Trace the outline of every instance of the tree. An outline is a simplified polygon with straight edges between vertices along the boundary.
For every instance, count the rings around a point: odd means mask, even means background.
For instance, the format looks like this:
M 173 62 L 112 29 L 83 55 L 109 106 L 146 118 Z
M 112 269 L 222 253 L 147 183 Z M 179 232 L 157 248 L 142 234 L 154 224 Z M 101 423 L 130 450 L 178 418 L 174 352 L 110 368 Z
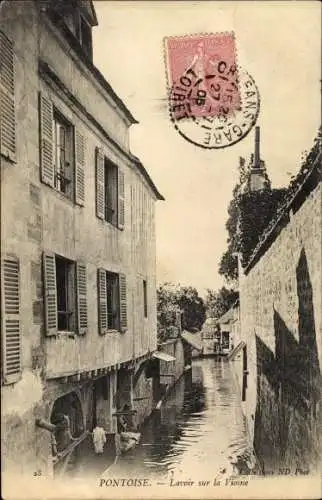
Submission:
M 245 265 L 256 246 L 264 230 L 268 225 L 285 197 L 287 189 L 271 189 L 271 185 L 266 170 L 265 164 L 261 159 L 261 168 L 265 179 L 263 189 L 252 192 L 250 189 L 250 174 L 253 163 L 253 155 L 251 155 L 249 164 L 246 166 L 244 157 L 239 159 L 239 179 L 233 190 L 233 195 L 228 207 L 228 218 L 226 224 L 226 228 L 228 233 L 227 244 L 227 249 L 222 256 L 219 265 L 219 274 L 223 275 L 228 283 L 234 286 L 238 279 L 238 265 L 237 254 L 241 254 L 241 263 Z
M 223 275 L 227 282 L 235 285 L 238 278 L 238 268 L 237 253 L 239 248 L 238 233 L 238 223 L 239 211 L 240 193 L 242 186 L 245 186 L 248 182 L 250 166 L 246 166 L 246 162 L 244 158 L 240 156 L 238 169 L 239 175 L 239 180 L 233 190 L 233 195 L 228 207 L 228 218 L 226 224 L 226 229 L 228 233 L 227 244 L 227 249 L 224 253 L 219 263 L 219 274 Z
M 207 289 L 207 293 L 205 301 L 207 312 L 208 317 L 220 318 L 236 301 L 239 297 L 239 293 L 233 289 L 229 289 L 224 286 L 220 290 L 216 291 Z
M 176 311 L 182 311 L 182 328 L 189 331 L 199 331 L 204 323 L 206 315 L 205 313 L 206 309 L 203 299 L 199 295 L 196 289 L 190 286 L 189 287 L 181 286 L 180 284 L 164 283 L 157 288 L 157 314 L 158 340 L 161 342 L 172 336 L 176 327 Z

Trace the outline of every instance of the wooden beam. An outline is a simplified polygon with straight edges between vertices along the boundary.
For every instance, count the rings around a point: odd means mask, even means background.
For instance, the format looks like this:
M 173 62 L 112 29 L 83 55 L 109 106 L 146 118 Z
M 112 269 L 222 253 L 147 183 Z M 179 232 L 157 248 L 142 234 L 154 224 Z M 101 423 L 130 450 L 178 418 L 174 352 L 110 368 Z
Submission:
M 78 373 L 76 374 L 71 376 L 70 379 L 73 382 L 79 382 L 80 380 L 80 373 Z
M 120 410 L 115 412 L 111 415 L 114 416 L 129 415 L 133 415 L 137 413 L 137 410 L 128 410 L 122 411 Z
M 87 429 L 81 436 L 80 436 L 73 441 L 72 440 L 71 444 L 57 455 L 57 459 L 55 460 L 55 464 L 64 458 L 76 448 L 90 433 Z

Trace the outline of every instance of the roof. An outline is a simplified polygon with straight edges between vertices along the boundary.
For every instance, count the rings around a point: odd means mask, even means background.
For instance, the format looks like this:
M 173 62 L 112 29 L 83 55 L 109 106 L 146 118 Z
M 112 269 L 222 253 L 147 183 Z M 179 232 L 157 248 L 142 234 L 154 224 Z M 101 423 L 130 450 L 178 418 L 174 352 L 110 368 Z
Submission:
M 203 324 L 203 328 L 206 327 L 211 327 L 216 326 L 217 322 L 217 319 L 213 317 L 210 317 L 206 318 L 206 319 Z
M 152 354 L 153 359 L 154 358 L 159 359 L 163 361 L 168 362 L 175 361 L 176 359 L 174 356 L 170 355 L 169 354 L 162 351 L 157 351 Z
M 218 319 L 218 323 L 224 323 L 224 324 L 232 322 L 232 321 L 234 318 L 233 307 L 232 307 L 227 311 Z
M 186 331 L 182 331 L 184 332 L 181 332 L 181 338 L 189 344 L 195 349 L 201 351 L 203 347 L 202 348 L 202 344 L 200 340 L 196 335 Z
M 136 165 L 138 169 L 149 184 L 155 195 L 158 200 L 166 200 L 163 196 L 158 190 L 148 173 L 141 161 L 136 156 L 131 153 L 131 158 L 132 160 Z
M 91 22 L 92 27 L 93 26 L 97 26 L 98 24 L 98 22 L 94 6 L 93 1 L 94 0 L 81 0 L 81 6 L 82 8 L 86 13 Z

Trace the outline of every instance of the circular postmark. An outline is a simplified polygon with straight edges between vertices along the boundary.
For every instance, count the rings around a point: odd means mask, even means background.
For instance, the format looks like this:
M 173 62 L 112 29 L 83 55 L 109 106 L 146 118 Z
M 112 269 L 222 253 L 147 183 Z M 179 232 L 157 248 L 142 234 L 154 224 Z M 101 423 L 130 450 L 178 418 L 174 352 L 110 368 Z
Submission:
M 200 147 L 207 149 L 218 149 L 231 146 L 244 138 L 250 131 L 255 124 L 259 113 L 260 105 L 260 97 L 258 89 L 254 80 L 250 74 L 242 68 L 209 58 L 204 66 L 205 70 L 202 75 L 190 67 L 172 86 L 169 93 L 169 104 L 170 116 L 176 130 L 188 141 Z

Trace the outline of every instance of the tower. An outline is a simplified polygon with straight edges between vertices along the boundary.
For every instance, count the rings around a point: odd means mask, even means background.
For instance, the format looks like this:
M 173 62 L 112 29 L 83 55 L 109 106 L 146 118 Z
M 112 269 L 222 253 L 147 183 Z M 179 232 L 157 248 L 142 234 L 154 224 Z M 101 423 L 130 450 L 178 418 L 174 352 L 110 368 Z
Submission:
M 256 125 L 255 130 L 255 149 L 250 169 L 249 178 L 249 188 L 250 192 L 259 191 L 266 188 L 267 184 L 267 180 L 266 169 L 264 163 L 260 158 L 260 127 Z

